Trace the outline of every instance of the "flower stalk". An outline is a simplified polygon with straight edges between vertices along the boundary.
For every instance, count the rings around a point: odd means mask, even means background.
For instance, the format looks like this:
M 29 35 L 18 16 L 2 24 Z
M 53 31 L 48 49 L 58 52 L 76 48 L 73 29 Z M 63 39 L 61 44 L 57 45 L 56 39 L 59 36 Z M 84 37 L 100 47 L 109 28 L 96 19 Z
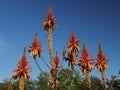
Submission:
M 113 84 L 114 84 L 116 76 L 112 75 L 111 74 L 111 78 L 112 80 L 110 82 L 110 90 L 114 90 Z
M 96 65 L 97 69 L 101 72 L 101 75 L 104 86 L 104 90 L 106 90 L 106 83 L 105 70 L 109 69 L 108 68 L 108 59 L 105 55 L 102 50 L 101 44 L 99 42 L 99 48 L 98 46 L 99 49 L 97 59 Z
M 19 90 L 24 90 L 24 80 L 25 80 L 23 76 L 21 76 L 20 79 L 19 86 Z
M 52 8 L 50 5 L 46 19 L 45 23 L 44 21 L 43 24 L 44 30 L 46 30 L 48 38 L 48 46 L 50 58 L 51 67 L 52 67 L 50 71 L 51 76 L 50 74 L 50 76 L 53 78 L 49 81 L 50 86 L 51 84 L 52 90 L 56 90 L 57 88 L 57 86 L 58 82 L 56 78 L 57 73 L 57 69 L 56 71 L 57 67 L 55 67 L 59 65 L 55 65 L 56 63 L 53 57 L 53 47 L 52 36 L 52 32 L 56 27 L 56 21 L 53 15 L 52 14 Z
M 38 33 L 36 33 L 32 44 L 30 47 L 30 48 L 29 52 L 31 57 L 33 56 L 35 62 L 37 66 L 41 73 L 43 73 L 43 71 L 38 62 L 37 61 L 37 56 L 40 57 L 41 57 L 41 56 L 43 49 L 41 42 L 38 41 Z
M 88 71 L 85 75 L 86 78 L 86 82 L 87 90 L 91 90 L 91 86 L 90 73 Z
M 46 19 L 45 23 L 44 21 L 43 24 L 44 30 L 46 30 L 48 38 L 48 46 L 50 57 L 50 61 L 54 62 L 53 61 L 53 50 L 52 37 L 52 32 L 56 27 L 56 22 L 55 18 L 52 14 L 52 8 L 50 5 Z
M 51 84 L 52 90 L 57 90 L 57 89 L 59 82 L 57 79 L 57 75 L 58 69 L 59 69 L 63 66 L 59 66 L 60 61 L 58 56 L 58 52 L 56 52 L 56 55 L 53 62 L 50 62 L 50 64 L 51 64 L 53 68 L 51 69 L 49 74 L 51 78 L 49 81 L 50 86 Z
M 76 39 L 75 34 L 74 36 L 74 31 L 72 31 L 72 35 L 71 33 L 70 39 L 68 43 L 68 56 L 67 57 L 65 56 L 66 52 L 66 51 L 65 47 L 64 47 L 62 55 L 63 56 L 63 60 L 68 61 L 68 67 L 70 67 L 70 72 L 71 72 L 68 78 L 69 78 L 69 83 L 68 90 L 71 90 L 72 83 L 73 73 L 75 64 L 76 66 L 77 64 L 76 60 L 78 55 L 76 54 L 79 53 L 80 49 L 79 47 L 79 43 L 80 41 Z
M 88 52 L 86 46 L 84 42 L 83 47 L 81 58 L 79 61 L 78 66 L 81 66 L 81 70 L 83 75 L 85 75 L 86 79 L 86 85 L 88 89 L 89 90 L 91 90 L 91 86 L 90 73 L 91 70 L 95 69 L 93 66 L 94 62 L 91 62 L 94 60 Z
M 24 90 L 24 80 L 27 79 L 29 80 L 30 78 L 29 71 L 30 73 L 31 69 L 26 57 L 26 47 L 24 47 L 24 50 L 23 55 L 20 61 L 18 62 L 17 69 L 16 69 L 12 72 L 15 72 L 12 77 L 14 79 L 18 78 L 19 76 L 19 90 Z

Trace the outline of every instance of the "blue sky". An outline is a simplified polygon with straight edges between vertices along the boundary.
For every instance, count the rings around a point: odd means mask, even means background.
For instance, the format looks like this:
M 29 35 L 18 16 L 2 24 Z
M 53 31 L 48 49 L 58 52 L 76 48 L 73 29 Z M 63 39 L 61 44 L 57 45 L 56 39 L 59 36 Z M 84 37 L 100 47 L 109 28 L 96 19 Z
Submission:
M 100 42 L 102 43 L 102 47 L 104 52 L 109 59 L 109 68 L 106 72 L 106 77 L 109 78 L 113 74 L 118 75 L 118 71 L 120 70 L 120 62 L 119 58 L 120 54 L 120 39 L 119 41 L 120 35 L 120 1 L 118 0 L 51 0 L 53 13 L 56 18 L 57 22 L 57 27 L 54 31 L 53 33 L 53 37 L 54 55 L 57 50 L 59 53 L 59 57 L 61 57 L 63 46 L 67 46 L 67 43 L 70 37 L 72 30 L 74 30 L 76 37 L 76 38 L 80 40 L 80 47 L 82 51 L 82 43 L 86 43 L 87 48 L 92 57 L 95 58 L 97 57 L 98 49 L 98 43 Z M 44 48 L 42 55 L 44 57 L 48 64 L 49 64 L 49 58 L 47 38 L 47 34 L 43 29 L 42 23 L 45 21 L 45 18 L 47 14 L 50 2 L 50 0 L 0 0 L 0 81 L 1 81 L 6 78 L 10 78 L 12 76 L 13 72 L 12 71 L 18 66 L 16 66 L 22 55 L 24 46 L 26 46 L 28 50 L 33 40 L 35 33 L 38 32 L 39 36 L 39 40 L 41 41 Z M 27 53 L 27 57 L 32 69 L 31 76 L 34 79 L 38 77 L 39 71 L 32 58 L 29 57 L 29 53 Z M 40 58 L 38 61 L 43 69 L 45 71 L 49 72 L 48 68 L 44 65 Z M 100 73 L 96 70 L 91 72 L 91 74 L 100 77 Z M 68 63 L 64 63 L 64 67 L 66 68 Z M 76 69 L 79 70 L 78 66 Z

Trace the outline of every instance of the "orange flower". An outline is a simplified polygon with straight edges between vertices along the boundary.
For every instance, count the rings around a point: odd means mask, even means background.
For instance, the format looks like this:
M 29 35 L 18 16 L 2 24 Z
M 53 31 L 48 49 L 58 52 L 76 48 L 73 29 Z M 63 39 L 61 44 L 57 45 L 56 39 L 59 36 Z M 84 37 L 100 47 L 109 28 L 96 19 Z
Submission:
M 72 31 L 72 34 L 68 43 L 68 57 L 65 56 L 66 52 L 65 48 L 64 46 L 63 53 L 63 60 L 69 61 L 68 62 L 68 66 L 73 66 L 77 64 L 76 59 L 78 55 L 77 56 L 77 52 L 79 52 L 80 51 L 79 44 L 80 41 L 76 39 L 75 34 L 74 36 L 74 31 Z
M 31 70 L 31 69 L 26 57 L 26 47 L 24 47 L 24 50 L 23 55 L 20 61 L 18 61 L 17 69 L 13 70 L 14 73 L 12 77 L 13 78 L 15 79 L 22 76 L 25 78 L 23 79 L 30 79 L 30 77 L 29 73 Z
M 79 52 L 80 51 L 79 44 L 80 41 L 76 39 L 75 34 L 74 36 L 74 31 L 72 31 L 72 34 L 68 43 L 68 52 L 69 54 L 74 51 L 76 52 L 77 50 Z
M 38 41 L 38 33 L 36 33 L 32 44 L 30 47 L 31 49 L 29 51 L 31 57 L 32 55 L 35 60 L 38 54 L 39 58 L 41 54 L 43 50 L 43 48 L 41 42 Z
M 48 14 L 46 18 L 46 22 L 43 23 L 44 29 L 47 30 L 49 29 L 47 28 L 52 28 L 52 29 L 56 28 L 56 22 L 55 18 L 52 14 L 52 7 L 50 5 L 49 9 Z
M 100 44 L 99 45 L 99 49 L 97 58 L 97 62 L 96 65 L 99 71 L 105 70 L 108 69 L 108 59 L 103 52 Z
M 81 58 L 78 64 L 80 67 L 81 65 L 82 73 L 83 75 L 89 72 L 95 68 L 91 65 L 95 63 L 90 61 L 94 60 L 93 59 L 88 52 L 85 44 L 83 44 L 83 48 Z
M 56 78 L 57 73 L 58 69 L 59 69 L 63 66 L 59 66 L 60 61 L 58 56 L 58 52 L 56 52 L 56 55 L 53 62 L 50 62 L 53 68 L 51 69 L 49 75 L 51 76 L 51 80 L 50 78 L 49 83 L 52 87 L 53 88 L 57 88 L 58 84 L 58 80 Z
M 53 66 L 53 70 L 51 71 L 56 71 L 63 66 L 59 66 L 60 61 L 58 56 L 58 52 L 56 52 L 56 55 L 54 59 L 54 62 L 51 62 L 49 63 Z

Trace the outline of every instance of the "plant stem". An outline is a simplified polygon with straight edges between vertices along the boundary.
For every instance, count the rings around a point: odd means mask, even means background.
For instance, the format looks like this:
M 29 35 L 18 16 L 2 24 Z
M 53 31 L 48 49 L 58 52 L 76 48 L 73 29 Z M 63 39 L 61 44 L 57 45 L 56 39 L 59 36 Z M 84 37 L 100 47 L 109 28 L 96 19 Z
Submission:
M 106 90 L 106 79 L 104 70 L 101 70 L 101 74 L 104 86 L 104 90 Z
M 55 86 L 55 90 L 57 90 L 57 76 L 56 78 L 57 74 L 57 70 L 55 73 L 55 82 L 54 80 Z
M 34 60 L 38 68 L 41 72 L 43 75 L 43 72 L 37 61 L 38 60 Z
M 50 62 L 53 63 L 54 62 L 53 59 L 53 50 L 52 37 L 52 29 L 54 28 L 48 28 L 47 32 L 48 38 L 48 46 L 50 58 Z M 53 90 L 57 90 L 56 81 L 57 80 L 56 77 L 57 72 L 55 72 L 54 75 L 55 75 L 54 79 L 54 83 L 53 81 L 54 85 L 52 89 Z M 52 69 L 55 68 L 52 64 Z
M 48 38 L 48 46 L 50 57 L 50 61 L 53 61 L 53 51 L 52 38 L 52 28 L 49 28 L 47 32 Z
M 50 70 L 51 69 L 42 56 L 41 57 L 42 60 L 49 69 Z
M 88 72 L 84 75 L 86 75 L 86 83 L 88 90 L 91 90 L 91 86 L 90 73 Z
M 68 87 L 68 90 L 73 90 L 71 88 L 73 85 L 73 76 L 74 66 L 72 64 L 71 69 L 73 71 L 70 71 L 69 78 L 69 83 L 70 83 Z
M 19 86 L 19 90 L 24 90 L 24 77 L 22 75 L 20 78 Z

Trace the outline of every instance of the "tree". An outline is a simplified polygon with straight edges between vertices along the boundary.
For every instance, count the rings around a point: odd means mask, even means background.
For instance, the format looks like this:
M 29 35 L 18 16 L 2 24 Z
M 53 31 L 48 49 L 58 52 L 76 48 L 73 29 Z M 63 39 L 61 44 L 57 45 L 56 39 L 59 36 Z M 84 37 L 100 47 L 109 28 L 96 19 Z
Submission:
M 37 79 L 38 79 L 36 82 L 37 89 L 38 88 L 41 90 L 49 90 L 50 88 L 49 84 L 48 86 L 49 74 L 45 72 L 44 73 L 40 73 Z

